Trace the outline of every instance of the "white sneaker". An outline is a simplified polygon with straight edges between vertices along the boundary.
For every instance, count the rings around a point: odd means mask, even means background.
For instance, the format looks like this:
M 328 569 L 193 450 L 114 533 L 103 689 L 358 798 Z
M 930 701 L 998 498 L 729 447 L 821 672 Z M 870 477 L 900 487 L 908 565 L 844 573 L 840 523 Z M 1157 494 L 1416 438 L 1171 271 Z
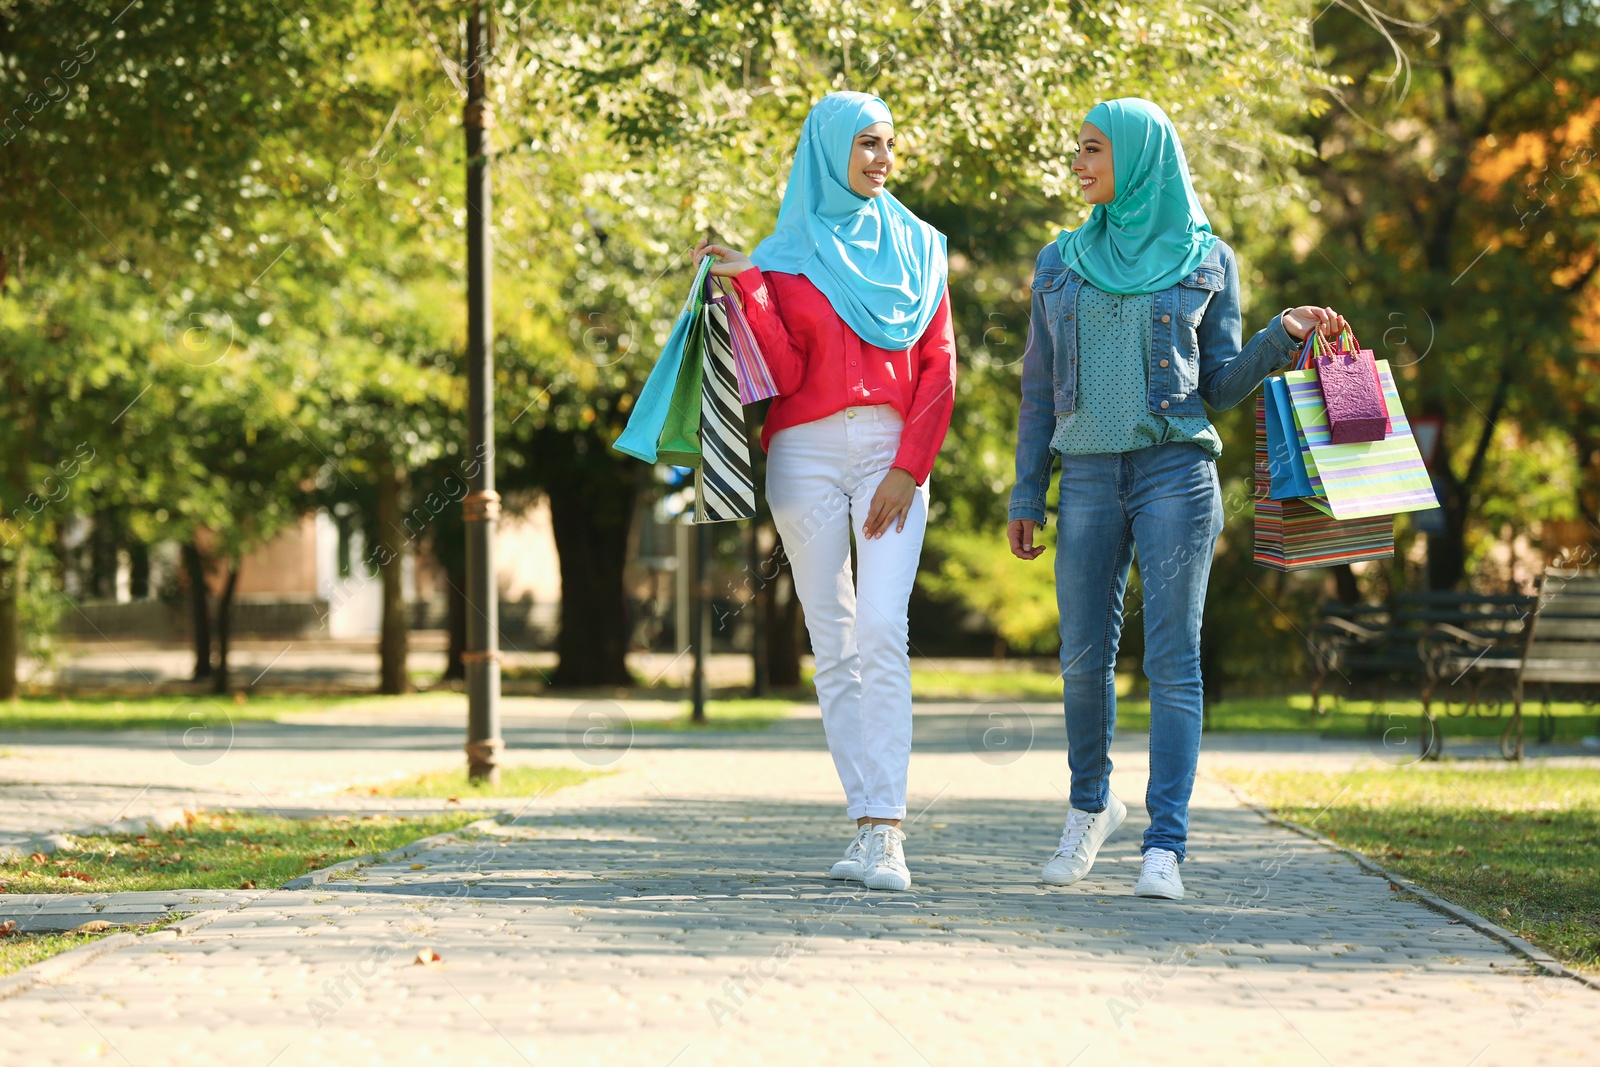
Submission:
M 1045 883 L 1055 885 L 1069 885 L 1081 880 L 1088 874 L 1103 843 L 1123 823 L 1127 813 L 1125 805 L 1113 794 L 1108 794 L 1107 805 L 1103 812 L 1093 813 L 1071 807 L 1057 850 L 1043 868 L 1042 879 Z
M 858 832 L 847 847 L 844 857 L 833 865 L 828 875 L 829 879 L 860 881 L 864 878 L 868 839 L 871 832 L 871 823 L 860 825 Z
M 872 825 L 867 844 L 867 857 L 864 864 L 863 882 L 867 888 L 879 890 L 907 890 L 911 884 L 911 877 L 905 861 L 902 846 L 906 835 L 899 829 L 888 824 Z
M 1184 889 L 1179 870 L 1179 860 L 1175 852 L 1159 848 L 1151 848 L 1144 852 L 1142 873 L 1134 888 L 1135 896 L 1182 900 L 1184 896 Z

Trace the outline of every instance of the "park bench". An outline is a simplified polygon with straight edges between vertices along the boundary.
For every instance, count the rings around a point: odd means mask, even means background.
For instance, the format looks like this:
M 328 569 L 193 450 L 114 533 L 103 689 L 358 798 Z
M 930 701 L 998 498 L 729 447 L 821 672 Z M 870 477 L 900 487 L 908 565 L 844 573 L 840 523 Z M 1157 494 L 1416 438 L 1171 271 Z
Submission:
M 1523 711 L 1527 685 L 1539 685 L 1543 699 L 1536 738 L 1546 743 L 1555 737 L 1555 721 L 1551 709 L 1552 689 L 1572 691 L 1591 706 L 1600 699 L 1600 575 L 1548 572 L 1540 578 L 1538 595 L 1531 599 L 1521 626 L 1507 622 L 1502 630 L 1438 625 L 1423 637 L 1422 650 L 1429 680 L 1423 690 L 1424 719 L 1421 732 L 1424 758 L 1439 758 L 1443 734 L 1432 705 L 1436 696 L 1442 696 L 1446 715 L 1450 714 L 1451 695 L 1461 695 L 1462 713 L 1500 714 L 1500 707 L 1509 702 L 1513 709 L 1500 738 L 1501 755 L 1508 760 L 1521 760 L 1524 743 Z M 1486 686 L 1501 699 L 1486 700 Z
M 1381 706 L 1394 688 L 1409 689 L 1422 699 L 1424 706 L 1424 747 L 1437 743 L 1438 724 L 1430 705 L 1439 684 L 1462 673 L 1461 666 L 1451 675 L 1442 659 L 1444 650 L 1459 650 L 1458 637 L 1471 644 L 1473 656 L 1501 646 L 1516 655 L 1522 627 L 1533 606 L 1534 597 L 1511 594 L 1486 594 L 1426 591 L 1400 594 L 1392 606 L 1328 604 L 1309 638 L 1316 674 L 1311 685 L 1312 719 L 1323 713 L 1322 698 L 1332 684 L 1342 683 L 1345 695 L 1369 694 Z M 1374 727 L 1380 726 L 1384 717 L 1381 711 L 1373 712 Z M 1473 684 L 1481 681 L 1478 673 L 1467 672 Z

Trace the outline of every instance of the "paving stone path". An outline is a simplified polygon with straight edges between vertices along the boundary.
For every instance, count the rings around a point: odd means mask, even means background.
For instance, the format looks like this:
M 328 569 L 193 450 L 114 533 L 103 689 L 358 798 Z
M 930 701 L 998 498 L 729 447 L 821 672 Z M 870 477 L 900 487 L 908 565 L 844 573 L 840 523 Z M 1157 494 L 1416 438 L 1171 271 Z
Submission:
M 1130 822 L 1110 841 L 1089 881 L 1059 890 L 1036 881 L 1064 815 L 1065 754 L 1050 736 L 1015 755 L 973 752 L 962 719 L 919 718 L 908 851 L 917 886 L 906 894 L 873 893 L 820 878 L 849 835 L 814 722 L 776 736 L 636 746 L 618 754 L 611 776 L 513 807 L 514 820 L 308 890 L 262 892 L 164 904 L 202 914 L 181 932 L 155 933 L 0 999 L 0 1027 L 31 1063 L 218 1064 L 240 1067 L 373 1063 L 706 1065 L 871 1062 L 874 1066 L 1042 1063 L 1067 1065 L 1428 1063 L 1461 1067 L 1592 1062 L 1600 994 L 1573 981 L 1542 976 L 1497 942 L 1396 893 L 1343 856 L 1261 820 L 1211 777 L 1197 787 L 1185 902 L 1134 899 L 1145 770 L 1141 737 L 1118 742 L 1115 788 L 1130 804 Z M 565 762 L 572 756 L 553 742 L 533 762 Z

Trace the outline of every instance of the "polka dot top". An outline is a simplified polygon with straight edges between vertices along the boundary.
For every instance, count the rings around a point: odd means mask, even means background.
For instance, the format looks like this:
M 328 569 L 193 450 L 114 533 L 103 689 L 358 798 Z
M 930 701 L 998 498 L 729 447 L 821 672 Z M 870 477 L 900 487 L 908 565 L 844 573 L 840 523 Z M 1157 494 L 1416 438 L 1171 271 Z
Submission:
M 1170 417 L 1150 412 L 1148 404 L 1148 361 L 1152 340 L 1153 294 L 1118 295 L 1106 293 L 1085 282 L 1078 290 L 1076 316 L 1078 335 L 1078 378 L 1076 411 L 1057 417 L 1051 448 L 1059 454 L 1097 454 L 1130 452 L 1166 442 L 1191 442 L 1205 449 L 1214 459 L 1222 452 L 1222 441 L 1206 416 Z

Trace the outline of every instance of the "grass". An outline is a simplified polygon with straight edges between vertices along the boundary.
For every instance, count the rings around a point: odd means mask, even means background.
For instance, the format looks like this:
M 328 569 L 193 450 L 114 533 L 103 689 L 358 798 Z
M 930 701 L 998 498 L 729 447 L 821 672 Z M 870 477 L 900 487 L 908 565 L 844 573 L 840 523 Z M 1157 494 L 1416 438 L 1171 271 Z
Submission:
M 172 695 L 146 698 L 28 697 L 0 705 L 0 732 L 68 729 L 94 731 L 149 729 L 183 730 L 182 740 L 189 743 L 190 731 L 245 721 L 272 721 L 291 714 L 364 706 L 377 709 L 419 699 L 416 693 L 406 697 L 290 695 L 256 695 L 246 699 Z M 1313 732 L 1336 738 L 1372 738 L 1388 734 L 1398 748 L 1415 747 L 1421 711 L 1420 700 L 1398 699 L 1384 703 L 1343 700 L 1323 704 L 1329 711 L 1311 722 L 1309 694 L 1295 691 L 1286 695 L 1239 697 L 1219 702 L 1209 710 L 1210 729 L 1220 732 Z M 920 666 L 913 660 L 913 698 L 923 702 L 945 700 L 1055 702 L 1061 698 L 1058 676 L 1027 661 L 995 661 L 996 670 Z M 672 718 L 637 718 L 632 724 L 635 731 L 764 730 L 785 718 L 798 706 L 815 705 L 808 671 L 805 686 L 791 699 L 714 699 L 708 709 L 709 723 L 698 727 L 690 721 L 687 701 Z M 1438 711 L 1444 737 L 1498 738 L 1509 719 L 1509 709 L 1502 705 L 1469 714 L 1458 704 Z M 1597 732 L 1597 708 L 1568 701 L 1552 705 L 1557 741 L 1571 743 Z M 1117 675 L 1119 725 L 1131 732 L 1148 729 L 1148 699 L 1134 694 L 1135 675 Z M 1526 708 L 1525 735 L 1530 741 L 1537 737 L 1539 704 Z
M 96 893 L 150 890 L 272 888 L 299 875 L 340 861 L 396 848 L 425 836 L 456 829 L 482 816 L 469 812 L 401 819 L 384 815 L 364 817 L 338 816 L 298 820 L 272 815 L 227 811 L 196 816 L 187 828 L 145 835 L 110 835 L 73 838 L 73 847 L 47 856 L 39 854 L 0 865 L 0 893 Z
M 465 768 L 450 771 L 425 774 L 401 781 L 363 788 L 356 791 L 376 796 L 447 799 L 504 797 L 513 798 L 534 797 L 611 773 L 562 768 L 512 766 L 502 767 L 499 785 L 493 786 L 468 782 Z
M 1507 768 L 1497 764 L 1471 770 L 1438 765 L 1356 771 L 1345 774 L 1298 772 L 1225 772 L 1252 798 L 1288 819 L 1313 828 L 1380 863 L 1392 871 L 1519 934 L 1573 967 L 1600 974 L 1600 880 L 1593 876 L 1600 863 L 1600 770 L 1555 768 Z
M 139 698 L 29 696 L 0 704 L 0 731 L 63 730 L 184 729 L 230 721 L 273 721 L 286 714 L 324 710 L 351 699 L 290 695 L 246 696 L 243 692 L 229 696 L 178 694 Z
M 57 933 L 13 934 L 0 940 L 0 976 L 9 975 L 35 963 L 96 940 L 110 933 L 125 932 L 136 928 L 128 927 L 96 933 Z

